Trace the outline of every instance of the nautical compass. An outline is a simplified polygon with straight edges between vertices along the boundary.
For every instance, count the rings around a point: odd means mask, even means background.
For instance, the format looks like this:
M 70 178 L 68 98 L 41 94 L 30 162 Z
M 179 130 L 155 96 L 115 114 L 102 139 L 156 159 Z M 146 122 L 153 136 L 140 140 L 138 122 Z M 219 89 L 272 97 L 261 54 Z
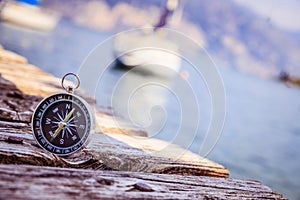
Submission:
M 94 128 L 94 119 L 90 107 L 87 102 L 78 96 L 73 94 L 73 90 L 78 88 L 80 83 L 78 76 L 72 73 L 67 73 L 62 80 L 62 87 L 68 91 L 51 95 L 45 98 L 40 102 L 35 111 L 32 118 L 32 131 L 39 145 L 44 149 L 52 153 L 59 155 L 67 155 L 72 153 L 83 147 L 87 140 L 90 133 Z M 74 89 L 71 86 L 65 87 L 64 82 L 65 78 L 70 75 L 77 77 L 77 85 Z

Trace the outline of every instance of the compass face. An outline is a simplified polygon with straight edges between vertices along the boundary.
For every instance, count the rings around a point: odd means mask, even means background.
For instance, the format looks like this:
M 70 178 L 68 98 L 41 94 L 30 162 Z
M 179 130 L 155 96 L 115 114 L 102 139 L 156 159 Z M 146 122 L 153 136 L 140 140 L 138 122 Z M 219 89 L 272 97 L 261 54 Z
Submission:
M 88 105 L 84 100 L 74 95 L 67 93 L 58 93 L 50 96 L 44 99 L 38 106 L 35 111 L 33 115 L 32 122 L 32 129 L 35 137 L 40 146 L 46 150 L 52 153 L 59 155 L 67 155 L 72 153 L 81 148 L 87 140 L 90 132 L 93 126 L 93 123 L 90 110 L 89 110 Z

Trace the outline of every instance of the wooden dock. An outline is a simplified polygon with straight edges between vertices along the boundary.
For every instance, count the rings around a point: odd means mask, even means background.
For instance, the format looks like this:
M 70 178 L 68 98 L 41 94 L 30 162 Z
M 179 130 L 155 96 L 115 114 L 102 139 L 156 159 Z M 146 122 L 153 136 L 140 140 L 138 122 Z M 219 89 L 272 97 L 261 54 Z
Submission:
M 256 181 L 235 180 L 229 178 L 229 171 L 224 166 L 163 141 L 147 137 L 146 133 L 124 121 L 121 126 L 117 125 L 111 115 L 95 111 L 97 126 L 97 132 L 91 135 L 91 143 L 83 150 L 70 156 L 60 157 L 51 154 L 44 151 L 38 146 L 33 137 L 30 126 L 30 119 L 36 105 L 42 98 L 56 92 L 62 91 L 60 85 L 60 79 L 42 71 L 36 67 L 29 64 L 25 58 L 12 52 L 7 51 L 0 47 L 0 190 L 0 199 L 97 199 L 123 199 L 127 198 L 144 199 L 273 199 L 284 199 L 281 194 L 276 193 L 269 188 Z M 175 158 L 159 154 L 161 147 L 168 145 L 172 152 L 180 152 L 180 156 Z M 82 94 L 90 103 L 94 103 L 93 99 Z

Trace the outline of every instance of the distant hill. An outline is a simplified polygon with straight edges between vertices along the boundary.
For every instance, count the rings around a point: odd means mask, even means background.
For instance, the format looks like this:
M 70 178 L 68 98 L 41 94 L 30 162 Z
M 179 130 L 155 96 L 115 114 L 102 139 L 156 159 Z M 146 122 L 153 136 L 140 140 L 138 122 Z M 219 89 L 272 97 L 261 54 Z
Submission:
M 189 15 L 189 19 L 201 27 L 204 31 L 210 45 L 208 48 L 217 54 L 230 60 L 229 64 L 241 70 L 256 73 L 260 73 L 260 75 L 269 75 L 273 76 L 278 74 L 283 69 L 291 73 L 295 73 L 300 75 L 300 47 L 299 43 L 295 42 L 295 37 L 291 37 L 288 33 L 272 25 L 272 19 L 264 19 L 255 15 L 246 9 L 237 5 L 233 2 L 229 0 L 217 0 L 213 1 L 207 0 L 199 0 L 195 1 L 191 1 L 185 5 Z M 300 32 L 298 37 L 300 37 Z
M 204 36 L 207 50 L 219 64 L 234 68 L 240 71 L 255 74 L 266 77 L 272 77 L 277 76 L 282 70 L 300 77 L 300 33 L 289 33 L 276 27 L 272 23 L 272 19 L 265 19 L 258 16 L 230 0 L 185 0 L 184 15 L 185 21 L 195 24 Z M 62 1 L 58 0 L 42 0 L 43 6 L 57 10 L 67 17 L 83 24 L 97 28 L 107 30 L 115 29 L 120 30 L 130 27 L 135 27 L 140 26 L 145 22 L 152 23 L 156 21 L 159 14 L 159 9 L 163 6 L 164 2 L 160 0 L 149 0 L 145 1 L 135 0 L 111 0 L 103 1 L 83 0 Z M 92 11 L 98 14 L 93 18 Z M 90 4 L 95 5 L 100 5 L 98 9 Z M 85 7 L 88 3 L 91 5 Z M 84 20 L 85 16 L 87 20 Z

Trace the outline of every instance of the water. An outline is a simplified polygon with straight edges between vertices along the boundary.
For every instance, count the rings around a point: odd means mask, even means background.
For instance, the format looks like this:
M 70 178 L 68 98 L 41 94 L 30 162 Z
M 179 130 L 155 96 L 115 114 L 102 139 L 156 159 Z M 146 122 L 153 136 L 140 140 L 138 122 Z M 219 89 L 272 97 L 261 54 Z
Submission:
M 224 82 L 227 89 L 227 104 L 228 108 L 227 121 L 222 135 L 215 149 L 209 157 L 217 161 L 221 162 L 230 169 L 232 173 L 232 177 L 257 179 L 277 190 L 285 194 L 292 199 L 300 199 L 299 192 L 300 177 L 298 171 L 300 168 L 299 150 L 300 140 L 300 125 L 299 121 L 300 109 L 300 90 L 295 88 L 289 88 L 282 84 L 268 80 L 264 80 L 254 77 L 223 71 Z
M 227 97 L 227 113 L 225 126 L 219 141 L 209 156 L 207 157 L 228 167 L 232 178 L 259 180 L 279 192 L 292 199 L 300 199 L 300 176 L 298 172 L 300 168 L 300 122 L 300 89 L 290 88 L 280 83 L 270 80 L 264 80 L 253 76 L 242 74 L 230 69 L 221 69 L 221 74 L 223 78 Z M 183 82 L 182 78 L 178 77 L 171 81 L 141 75 L 137 73 L 124 76 L 124 71 L 109 68 L 101 80 L 97 90 L 98 104 L 102 106 L 112 106 L 121 114 L 127 113 L 122 101 L 110 101 L 114 90 L 115 92 L 115 100 L 126 99 L 126 90 L 142 80 L 157 81 L 172 89 L 171 91 L 152 85 L 148 87 L 146 91 L 140 90 L 132 99 L 132 104 L 128 104 L 133 113 L 133 118 L 137 124 L 142 125 L 153 134 L 151 136 L 167 140 L 174 140 L 174 130 L 178 129 L 181 112 L 179 104 L 192 106 L 184 108 L 189 109 L 191 123 L 184 123 L 185 137 L 176 138 L 178 143 L 188 137 L 195 127 L 192 119 L 200 116 L 200 125 L 197 134 L 190 147 L 191 151 L 198 152 L 209 122 L 211 107 L 205 84 L 199 77 L 194 77 L 192 72 L 188 80 L 194 91 L 195 97 L 190 98 L 191 90 Z M 62 20 L 57 28 L 49 34 L 42 34 L 3 24 L 0 24 L 0 42 L 4 47 L 27 57 L 31 63 L 36 65 L 58 77 L 68 72 L 76 72 L 84 58 L 95 46 L 114 33 L 101 33 L 91 30 L 77 27 L 66 20 Z M 175 90 L 178 96 L 188 97 L 179 100 L 171 93 Z M 193 110 L 193 105 L 198 102 L 199 110 Z M 112 56 L 109 50 L 102 55 Z M 189 69 L 187 64 L 183 62 L 183 68 Z M 147 102 L 145 102 L 145 97 L 148 93 Z M 148 115 L 138 115 L 142 112 Z M 163 126 L 163 132 L 159 131 Z

